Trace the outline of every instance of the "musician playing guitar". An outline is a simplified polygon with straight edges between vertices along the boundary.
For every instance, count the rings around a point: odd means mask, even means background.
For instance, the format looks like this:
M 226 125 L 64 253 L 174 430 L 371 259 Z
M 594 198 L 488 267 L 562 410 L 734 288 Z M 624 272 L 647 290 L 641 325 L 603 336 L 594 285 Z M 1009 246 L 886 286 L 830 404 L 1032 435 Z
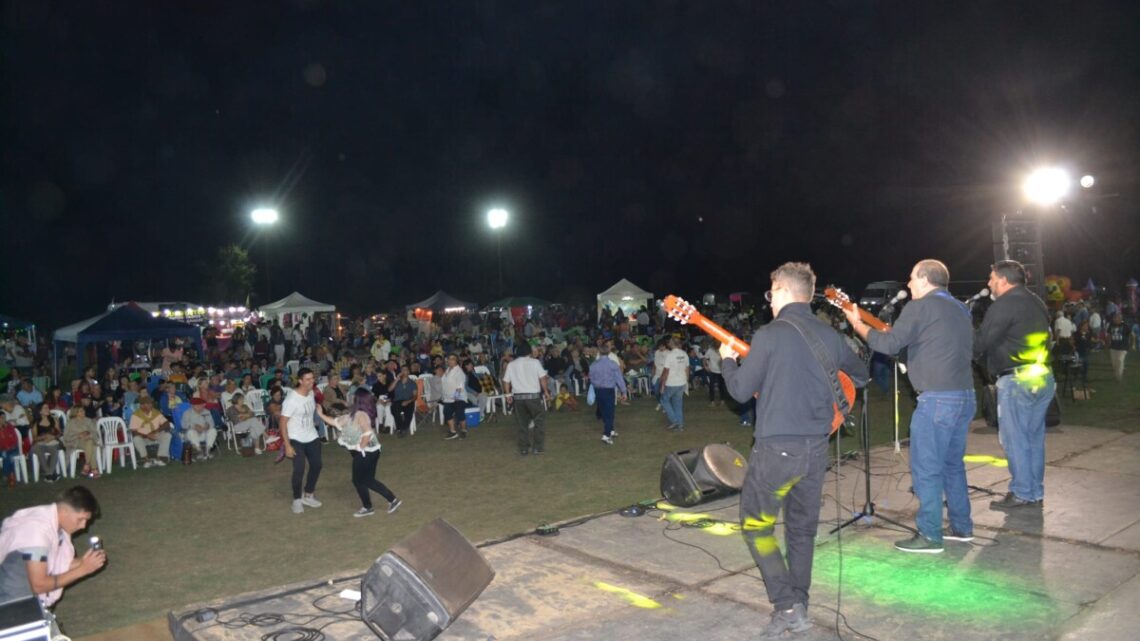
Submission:
M 858 387 L 867 384 L 868 370 L 839 333 L 813 316 L 810 306 L 816 277 L 807 263 L 786 263 L 771 273 L 771 289 L 767 294 L 775 320 L 754 333 L 747 357 L 737 364 L 738 351 L 731 342 L 721 345 L 722 373 L 729 394 L 740 403 L 756 396 L 755 438 L 740 503 L 743 534 L 760 572 L 775 612 L 761 639 L 780 639 L 785 631 L 798 634 L 812 626 L 806 611 L 809 598 L 815 535 L 820 513 L 823 482 L 828 462 L 828 441 L 837 400 L 835 369 L 844 372 Z M 773 532 L 782 507 L 785 511 L 785 551 L 782 555 Z
M 855 309 L 844 310 L 853 330 L 876 352 L 893 355 L 907 348 L 910 383 L 918 393 L 918 403 L 910 423 L 910 463 L 914 492 L 919 501 L 916 523 L 919 535 L 895 542 L 896 549 L 906 552 L 934 554 L 943 552 L 943 540 L 968 541 L 973 540 L 973 525 L 964 464 L 968 426 L 975 412 L 975 394 L 971 366 L 973 333 L 970 311 L 948 292 L 949 271 L 941 261 L 925 258 L 914 265 L 908 284 L 912 302 L 905 306 L 890 332 L 869 327 Z M 943 530 L 943 500 L 945 496 L 950 527 Z

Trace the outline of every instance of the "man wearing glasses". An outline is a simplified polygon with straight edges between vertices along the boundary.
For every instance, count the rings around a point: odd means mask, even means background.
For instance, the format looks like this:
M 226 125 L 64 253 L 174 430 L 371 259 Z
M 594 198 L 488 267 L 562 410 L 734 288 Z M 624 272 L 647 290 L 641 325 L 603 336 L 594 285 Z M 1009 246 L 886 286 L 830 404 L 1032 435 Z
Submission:
M 772 288 L 767 294 L 776 320 L 755 332 L 748 356 L 738 365 L 736 353 L 726 345 L 721 345 L 722 371 L 728 393 L 740 403 L 756 398 L 755 443 L 751 452 L 740 504 L 743 535 L 762 576 L 774 613 L 760 639 L 780 639 L 785 632 L 800 633 L 812 627 L 807 614 L 815 538 L 820 514 L 823 482 L 829 459 L 827 448 L 836 398 L 832 375 L 825 370 L 824 361 L 847 374 L 858 387 L 868 381 L 868 368 L 846 344 L 843 336 L 813 315 L 809 304 L 815 290 L 815 275 L 807 263 L 786 263 L 771 273 Z M 786 558 L 782 555 L 773 532 L 781 507 L 784 511 Z

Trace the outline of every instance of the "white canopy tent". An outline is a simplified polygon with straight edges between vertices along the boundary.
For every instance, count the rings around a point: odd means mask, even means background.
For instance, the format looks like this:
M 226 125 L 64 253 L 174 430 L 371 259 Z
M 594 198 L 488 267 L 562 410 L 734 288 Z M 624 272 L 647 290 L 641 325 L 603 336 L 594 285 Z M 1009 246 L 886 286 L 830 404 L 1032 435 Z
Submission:
M 257 311 L 267 318 L 281 320 L 283 326 L 289 326 L 300 322 L 300 315 L 308 315 L 310 319 L 317 313 L 336 313 L 336 306 L 315 301 L 297 292 L 293 293 L 280 300 L 260 306 Z M 292 323 L 287 323 L 283 320 L 293 314 Z M 332 327 L 335 329 L 335 322 Z
M 651 304 L 654 298 L 653 293 L 643 290 L 628 280 L 623 278 L 608 289 L 597 295 L 597 310 L 599 317 L 607 304 L 614 311 L 620 309 L 625 316 L 635 314 L 643 305 L 651 309 Z

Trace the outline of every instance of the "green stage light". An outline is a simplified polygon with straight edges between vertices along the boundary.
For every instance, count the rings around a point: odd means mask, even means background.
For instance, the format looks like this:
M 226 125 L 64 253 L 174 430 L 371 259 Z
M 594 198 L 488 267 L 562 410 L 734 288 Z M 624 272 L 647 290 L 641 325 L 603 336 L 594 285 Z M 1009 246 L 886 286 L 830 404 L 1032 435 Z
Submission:
M 1012 621 L 1033 622 L 1049 621 L 1060 616 L 1060 610 L 1043 589 L 1040 578 L 1004 572 L 972 563 L 970 559 L 955 560 L 944 555 L 910 555 L 896 551 L 887 543 L 871 537 L 843 540 L 843 592 L 846 598 L 865 600 L 881 608 L 905 610 L 930 617 L 945 617 L 947 621 L 965 617 L 976 622 L 995 625 Z M 836 587 L 839 563 L 838 546 L 829 545 L 816 549 L 813 577 L 816 584 Z

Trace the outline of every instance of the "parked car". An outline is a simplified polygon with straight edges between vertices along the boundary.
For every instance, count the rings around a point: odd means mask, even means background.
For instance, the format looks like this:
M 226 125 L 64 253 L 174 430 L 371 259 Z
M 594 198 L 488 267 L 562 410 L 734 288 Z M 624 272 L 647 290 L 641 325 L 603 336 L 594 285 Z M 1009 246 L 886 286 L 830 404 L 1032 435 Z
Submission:
M 905 284 L 898 281 L 877 281 L 868 284 L 865 288 L 859 300 L 860 307 L 875 315 L 879 314 L 883 307 L 893 299 L 899 291 L 905 290 Z

